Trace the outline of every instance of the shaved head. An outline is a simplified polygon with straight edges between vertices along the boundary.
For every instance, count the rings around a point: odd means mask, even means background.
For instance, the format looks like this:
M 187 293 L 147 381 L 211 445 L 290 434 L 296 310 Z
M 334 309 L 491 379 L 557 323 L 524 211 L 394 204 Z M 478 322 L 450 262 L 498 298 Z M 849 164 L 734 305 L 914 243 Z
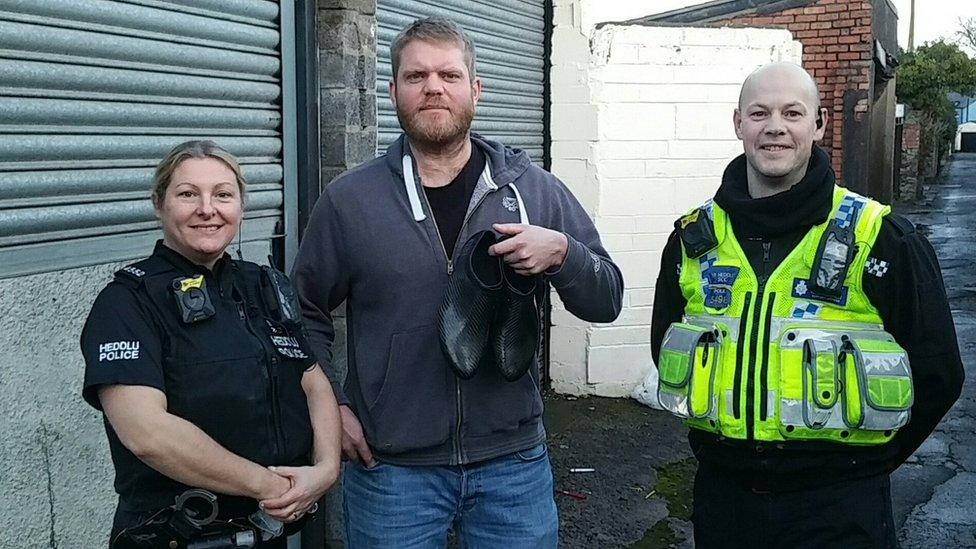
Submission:
M 763 65 L 747 77 L 741 88 L 738 107 L 733 116 L 736 134 L 742 141 L 747 164 L 747 173 L 750 193 L 753 198 L 771 195 L 788 189 L 801 180 L 805 173 L 811 157 L 814 142 L 823 138 L 829 116 L 828 110 L 821 107 L 820 96 L 815 80 L 800 66 L 785 61 Z
M 811 109 L 818 109 L 820 105 L 820 93 L 815 80 L 805 69 L 791 62 L 774 62 L 762 66 L 750 74 L 743 83 L 740 93 L 738 105 L 741 110 L 752 101 L 762 88 L 772 85 L 791 88 L 798 95 L 797 99 L 802 99 Z

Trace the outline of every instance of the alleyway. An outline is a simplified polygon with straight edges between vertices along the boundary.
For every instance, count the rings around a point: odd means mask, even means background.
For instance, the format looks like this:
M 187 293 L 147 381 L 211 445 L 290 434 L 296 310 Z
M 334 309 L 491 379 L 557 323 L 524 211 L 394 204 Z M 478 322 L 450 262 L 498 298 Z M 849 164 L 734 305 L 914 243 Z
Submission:
M 573 548 L 616 547 L 650 548 L 690 548 L 690 492 L 695 466 L 680 422 L 664 413 L 648 409 L 631 400 L 592 398 L 571 399 L 549 394 L 546 414 L 561 522 L 562 546 Z M 967 373 L 963 396 L 936 431 L 910 460 L 892 476 L 893 511 L 902 549 L 941 547 L 961 548 L 976 547 L 976 387 L 976 179 L 976 154 L 954 156 L 943 177 L 927 188 L 923 202 L 896 206 L 895 210 L 909 217 L 930 239 L 940 259 Z
M 956 154 L 947 169 L 945 175 L 927 188 L 922 204 L 895 208 L 907 216 L 928 236 L 939 258 L 955 322 L 961 353 L 966 367 L 967 377 L 962 396 L 935 432 L 907 463 L 892 476 L 892 492 L 896 525 L 900 525 L 899 538 L 903 548 L 930 547 L 976 547 L 976 436 L 976 293 L 976 154 Z

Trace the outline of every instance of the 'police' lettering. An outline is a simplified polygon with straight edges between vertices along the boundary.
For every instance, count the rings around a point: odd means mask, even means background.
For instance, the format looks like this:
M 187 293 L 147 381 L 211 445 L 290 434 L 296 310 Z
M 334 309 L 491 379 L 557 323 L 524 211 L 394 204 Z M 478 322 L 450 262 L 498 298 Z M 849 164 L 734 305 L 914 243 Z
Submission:
M 139 358 L 140 352 L 140 341 L 117 341 L 119 342 L 104 343 L 99 346 L 99 362 L 105 362 L 117 360 L 134 360 Z
M 298 342 L 296 338 L 292 337 L 280 336 L 271 336 L 272 342 L 277 346 L 288 347 L 292 347 L 296 348 L 300 347 Z
M 277 347 L 277 351 L 283 355 L 287 357 L 298 359 L 304 359 L 309 357 L 304 352 L 299 349 L 295 349 L 284 347 Z

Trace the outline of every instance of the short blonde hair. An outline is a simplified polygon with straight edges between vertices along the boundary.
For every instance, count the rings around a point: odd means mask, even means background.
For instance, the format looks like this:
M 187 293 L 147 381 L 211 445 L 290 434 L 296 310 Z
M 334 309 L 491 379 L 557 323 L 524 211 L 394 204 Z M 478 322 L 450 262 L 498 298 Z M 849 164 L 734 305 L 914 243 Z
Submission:
M 474 82 L 476 75 L 476 54 L 473 42 L 464 30 L 456 23 L 449 19 L 441 17 L 426 17 L 428 18 L 417 19 L 405 28 L 395 37 L 390 46 L 391 67 L 393 75 L 393 81 L 396 82 L 399 68 L 401 52 L 410 42 L 421 41 L 437 43 L 450 43 L 461 49 L 469 74 L 469 81 Z
M 184 160 L 191 158 L 201 159 L 208 158 L 213 158 L 222 162 L 234 172 L 243 204 L 246 197 L 246 182 L 237 159 L 230 153 L 211 140 L 191 140 L 177 145 L 160 161 L 155 170 L 153 184 L 152 193 L 153 203 L 159 207 L 163 204 L 166 192 L 176 169 Z

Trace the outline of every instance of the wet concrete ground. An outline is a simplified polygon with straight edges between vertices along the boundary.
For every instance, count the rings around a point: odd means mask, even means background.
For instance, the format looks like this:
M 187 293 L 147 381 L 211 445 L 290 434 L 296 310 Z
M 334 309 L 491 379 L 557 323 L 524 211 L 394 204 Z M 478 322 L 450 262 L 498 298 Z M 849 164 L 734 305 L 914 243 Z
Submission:
M 976 414 L 976 154 L 956 154 L 943 176 L 925 189 L 923 200 L 920 204 L 899 206 L 897 210 L 910 218 L 929 239 L 938 255 L 956 327 L 958 339 L 967 377 L 962 396 L 935 431 L 911 459 L 892 476 L 893 507 L 902 547 L 976 547 Z
M 562 546 L 576 548 L 630 547 L 646 549 L 692 546 L 690 525 L 690 494 L 695 465 L 686 441 L 686 430 L 676 418 L 626 399 L 572 398 L 549 394 L 546 414 L 561 523 Z M 962 397 L 924 445 L 892 477 L 893 510 L 902 548 L 931 547 L 961 548 L 976 547 L 976 319 L 976 154 L 956 155 L 942 177 L 926 188 L 921 203 L 896 205 L 895 210 L 909 217 L 931 241 L 940 259 L 967 374 Z M 570 472 L 577 468 L 593 472 Z
M 575 399 L 557 395 L 548 395 L 546 417 L 559 514 L 561 546 L 576 548 L 632 547 L 645 549 L 692 546 L 681 542 L 691 538 L 690 509 L 695 462 L 686 440 L 686 429 L 678 419 L 663 412 L 650 409 L 633 400 L 591 397 Z

